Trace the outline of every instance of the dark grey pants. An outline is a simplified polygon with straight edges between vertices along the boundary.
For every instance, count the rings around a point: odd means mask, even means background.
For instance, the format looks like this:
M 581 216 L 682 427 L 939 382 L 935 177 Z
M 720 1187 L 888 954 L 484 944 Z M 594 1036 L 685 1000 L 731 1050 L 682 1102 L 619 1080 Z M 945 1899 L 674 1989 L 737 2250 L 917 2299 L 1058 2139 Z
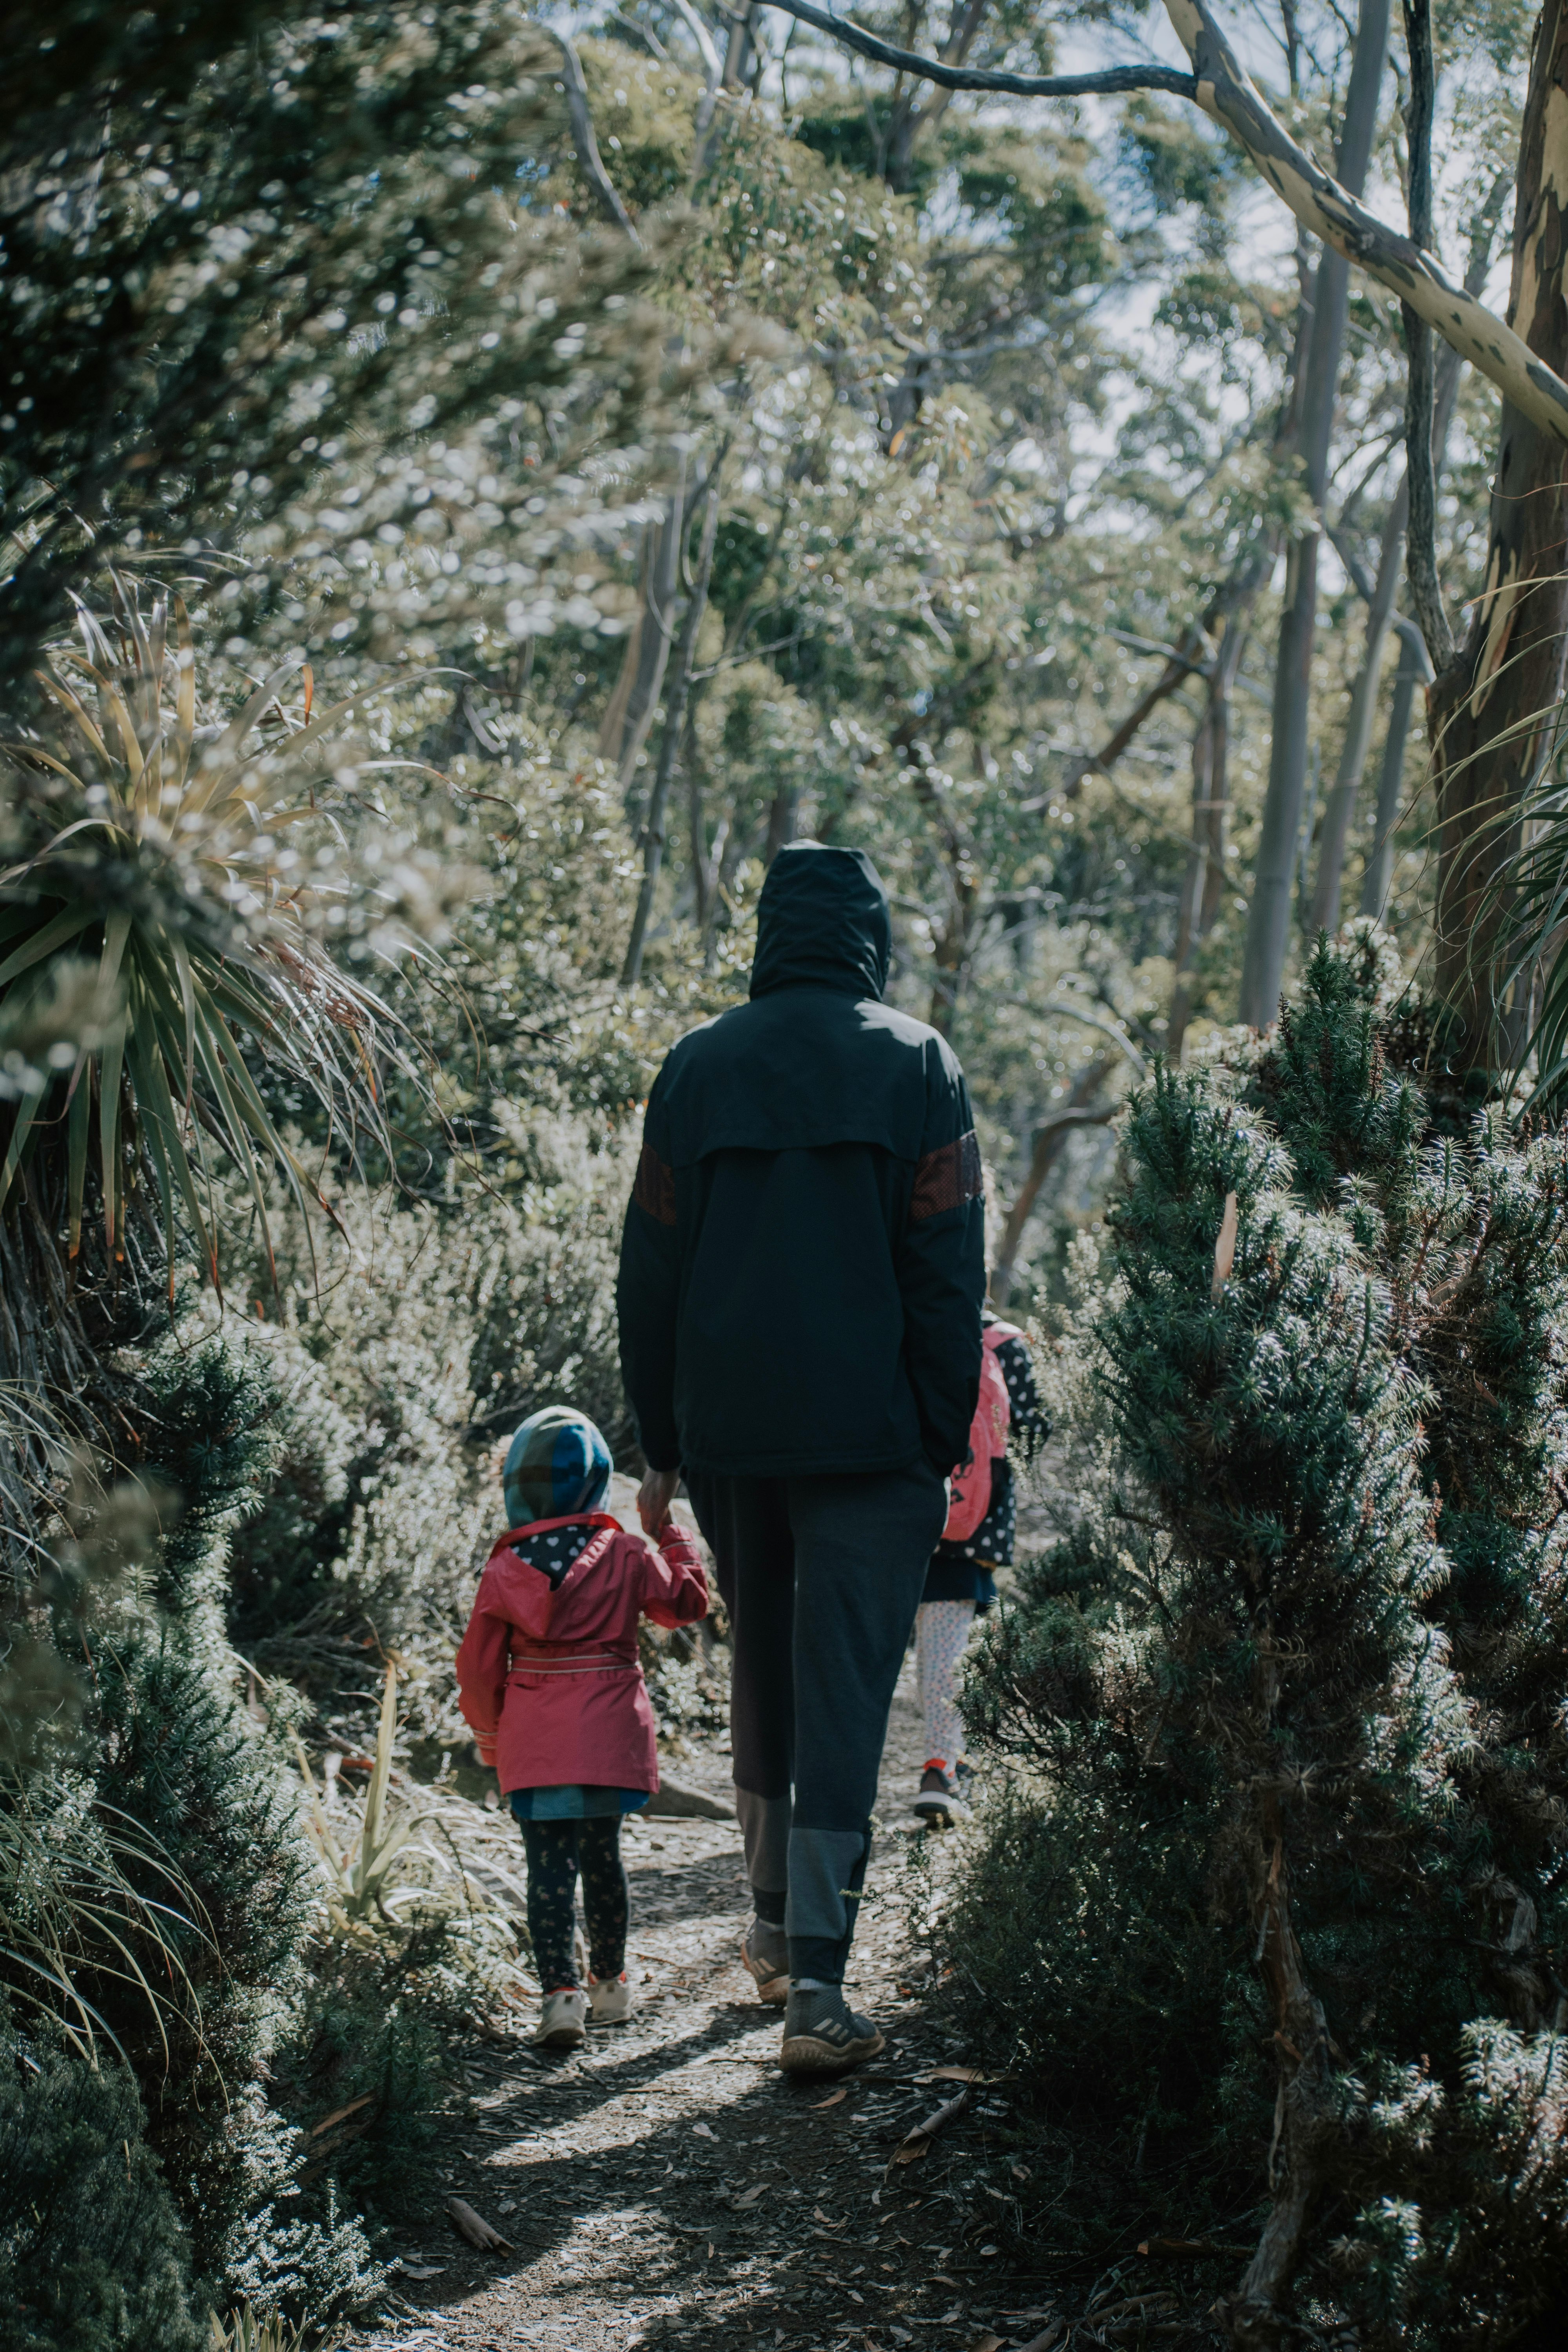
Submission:
M 687 1486 L 700 1526 L 715 1556 L 720 1588 L 731 1622 L 731 1760 L 749 1876 L 763 1917 L 784 1912 L 792 1975 L 842 1981 L 870 1846 L 870 1822 L 890 1702 L 946 1507 L 943 1481 L 923 1463 L 895 1472 L 774 1479 L 688 1473 Z

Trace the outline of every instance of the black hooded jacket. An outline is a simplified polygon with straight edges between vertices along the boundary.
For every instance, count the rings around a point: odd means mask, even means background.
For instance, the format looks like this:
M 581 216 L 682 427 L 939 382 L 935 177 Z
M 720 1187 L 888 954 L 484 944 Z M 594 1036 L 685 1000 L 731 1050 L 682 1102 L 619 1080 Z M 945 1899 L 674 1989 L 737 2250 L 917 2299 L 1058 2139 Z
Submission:
M 965 1457 L 978 1389 L 984 1278 L 981 1165 L 961 1067 L 938 1033 L 880 1003 L 891 948 L 887 894 L 865 854 L 803 842 L 780 852 L 762 890 L 750 1002 L 690 1032 L 668 1055 L 648 1100 L 638 1172 L 625 1226 L 617 1288 L 622 1369 L 649 1465 L 732 1475 L 781 1475 L 887 1470 L 925 1458 L 944 1475 Z

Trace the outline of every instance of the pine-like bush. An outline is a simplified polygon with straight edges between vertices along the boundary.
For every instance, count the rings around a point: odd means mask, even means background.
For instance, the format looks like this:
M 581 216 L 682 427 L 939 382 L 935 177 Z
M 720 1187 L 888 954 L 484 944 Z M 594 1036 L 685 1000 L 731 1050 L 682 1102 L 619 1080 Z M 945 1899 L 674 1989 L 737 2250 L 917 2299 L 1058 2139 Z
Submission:
M 142 2139 L 142 2110 L 133 2081 L 115 2063 L 96 2070 L 80 2058 L 53 2054 L 0 2035 L 0 2346 L 4 2352 L 197 2352 L 206 2338 L 193 2315 L 187 2293 L 188 2247 L 185 2231 L 157 2159 Z
M 304 2133 L 269 2106 L 263 2087 L 271 2057 L 293 2027 L 306 1990 L 308 1946 L 322 1915 L 317 1864 L 301 1833 L 291 1780 L 246 1707 L 222 1636 L 226 1546 L 240 1516 L 254 1507 L 271 1457 L 267 1426 L 274 1398 L 266 1363 L 244 1345 L 213 1338 L 181 1346 L 177 1334 L 149 1363 L 129 1399 L 142 1472 L 170 1499 L 148 1583 L 159 1612 L 131 1622 L 99 1664 L 88 1727 L 96 1748 L 96 1808 L 106 1819 L 132 1824 L 157 1861 L 142 1865 L 148 1897 L 167 1902 L 171 1872 L 183 1894 L 160 1924 L 184 1973 L 174 1995 L 156 2009 L 108 1948 L 77 1979 L 136 2073 L 146 2110 L 145 2133 L 184 2219 L 197 2291 L 215 2302 L 246 2294 L 261 2311 L 283 2307 L 321 2319 L 362 2297 L 376 2277 L 363 2231 L 302 2183 Z
M 1115 1434 L 1115 1484 L 1103 1507 L 1022 1580 L 970 1679 L 973 1730 L 1021 1767 L 960 1893 L 952 1926 L 1002 2025 L 1016 2021 L 1046 2091 L 1195 2142 L 1262 2200 L 1258 2250 L 1226 2310 L 1235 2341 L 1278 2344 L 1299 2324 L 1355 2325 L 1366 2345 L 1431 2347 L 1510 2341 L 1562 2291 L 1568 2143 L 1554 2074 L 1552 1996 L 1562 1980 L 1563 1770 L 1562 1357 L 1568 1204 L 1562 1142 L 1513 1136 L 1494 1115 L 1460 1139 L 1436 1132 L 1417 1071 L 1397 1068 L 1375 941 L 1320 953 L 1276 1037 L 1239 1072 L 1158 1073 L 1130 1109 L 1110 1261 L 1087 1357 Z M 1009 1859 L 1029 1886 L 1027 1952 L 1006 1960 L 982 1933 L 980 1888 Z

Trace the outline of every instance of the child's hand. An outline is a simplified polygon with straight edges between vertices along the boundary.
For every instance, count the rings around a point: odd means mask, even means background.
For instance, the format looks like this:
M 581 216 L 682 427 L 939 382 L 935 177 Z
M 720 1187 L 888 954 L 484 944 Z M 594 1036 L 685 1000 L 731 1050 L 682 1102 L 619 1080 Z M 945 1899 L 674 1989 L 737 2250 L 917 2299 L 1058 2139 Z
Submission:
M 649 1471 L 645 1475 L 638 1491 L 637 1501 L 638 1514 L 644 1532 L 657 1538 L 669 1516 L 669 1508 L 679 1482 L 679 1471 Z

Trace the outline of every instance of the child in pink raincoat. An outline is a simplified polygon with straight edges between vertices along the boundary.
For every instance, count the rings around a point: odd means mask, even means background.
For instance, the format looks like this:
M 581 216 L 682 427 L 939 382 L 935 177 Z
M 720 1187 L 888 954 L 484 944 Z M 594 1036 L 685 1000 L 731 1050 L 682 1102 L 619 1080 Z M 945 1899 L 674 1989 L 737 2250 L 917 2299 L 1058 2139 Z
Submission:
M 559 1406 L 531 1416 L 513 1437 L 503 1475 L 509 1526 L 485 1567 L 456 1666 L 461 1707 L 521 1827 L 528 1861 L 528 1921 L 544 2000 L 537 2042 L 560 2049 L 581 2045 L 589 2011 L 598 2022 L 623 2022 L 631 2010 L 624 1958 L 630 1904 L 619 1843 L 622 1815 L 641 1809 L 658 1786 L 656 1727 L 637 1654 L 640 1617 L 671 1629 L 700 1620 L 709 1606 L 704 1570 L 690 1538 L 667 1517 L 654 1547 L 600 1509 L 612 1466 L 605 1438 L 586 1417 Z M 574 1950 L 574 1904 L 579 1874 L 590 1940 L 588 1988 L 579 1985 Z

